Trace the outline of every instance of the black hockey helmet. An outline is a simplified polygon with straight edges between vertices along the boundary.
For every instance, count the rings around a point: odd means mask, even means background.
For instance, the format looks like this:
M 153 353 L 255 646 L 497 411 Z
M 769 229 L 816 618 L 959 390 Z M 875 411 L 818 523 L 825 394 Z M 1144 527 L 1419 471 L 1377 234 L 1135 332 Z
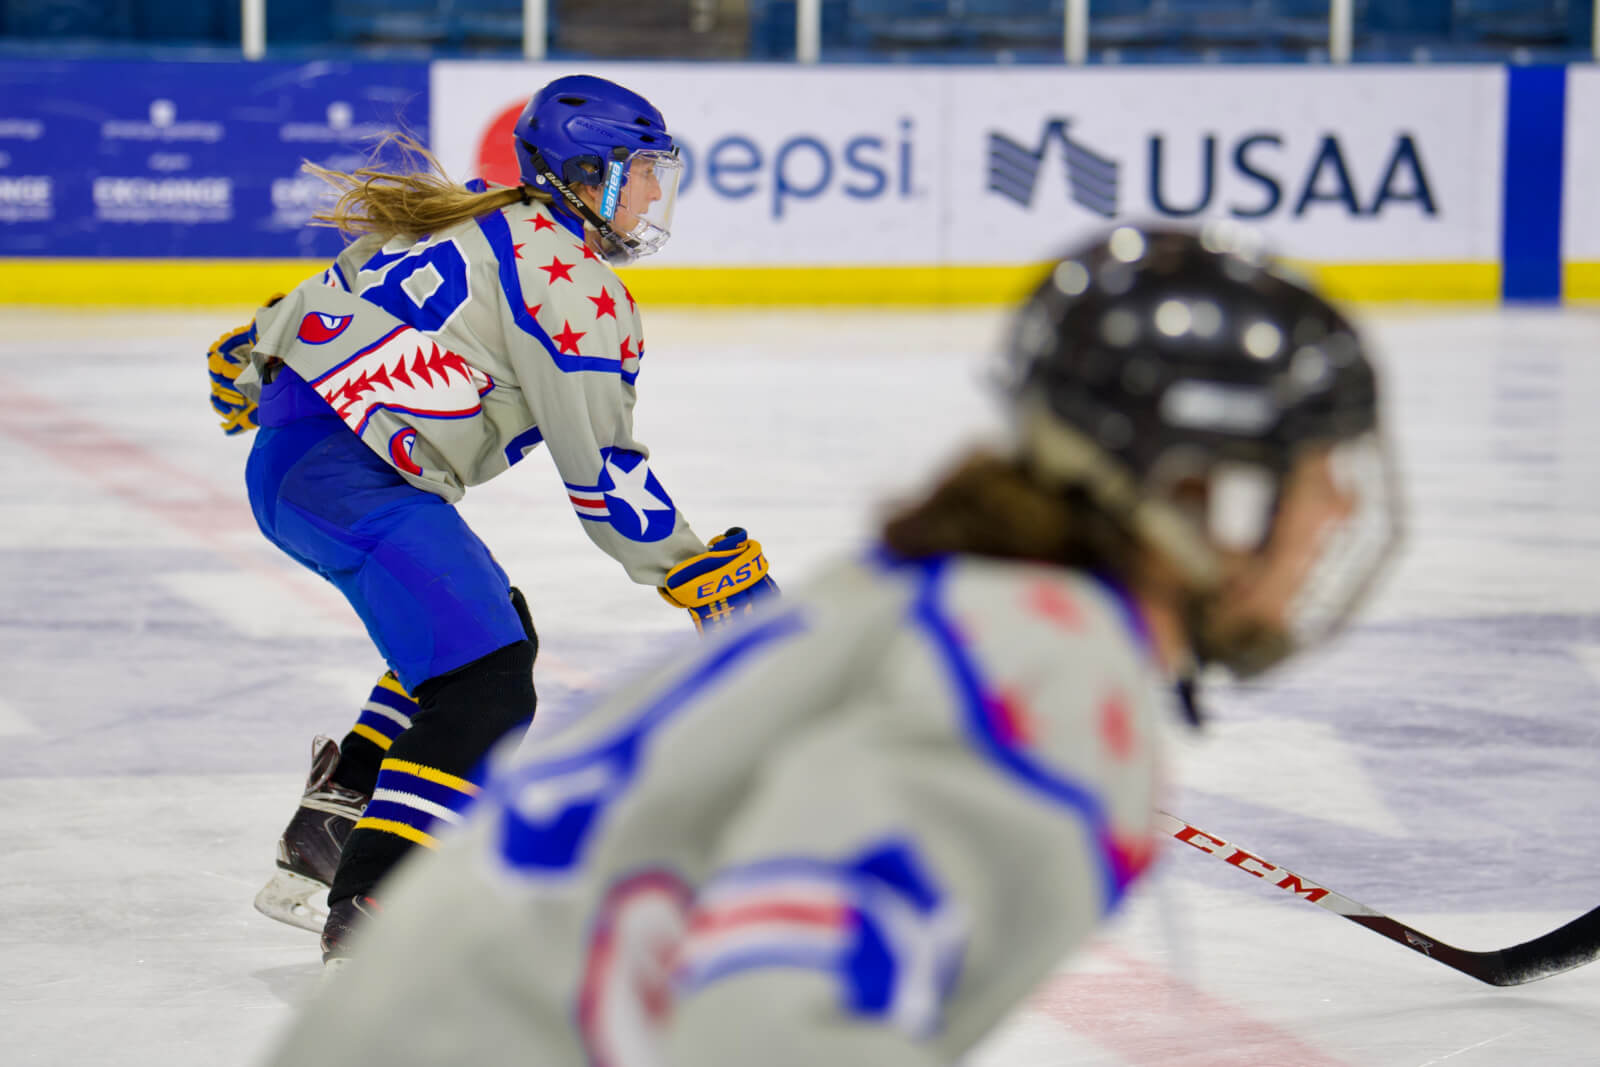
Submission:
M 1340 457 L 1340 469 L 1363 498 L 1362 513 L 1346 532 L 1359 559 L 1342 559 L 1336 588 L 1310 583 L 1308 612 L 1290 646 L 1320 637 L 1345 617 L 1395 545 L 1397 530 L 1394 484 L 1379 427 L 1377 378 L 1360 338 L 1343 315 L 1309 286 L 1264 256 L 1240 227 L 1215 226 L 1195 232 L 1124 226 L 1062 257 L 1020 310 L 1008 348 L 1010 393 L 1017 409 L 1022 459 L 1046 481 L 1084 490 L 1115 518 L 1174 563 L 1200 599 L 1217 591 L 1223 550 L 1258 551 L 1267 543 L 1287 476 L 1308 449 L 1363 442 Z M 1286 655 L 1288 648 L 1208 649 L 1198 632 L 1197 649 L 1246 675 Z

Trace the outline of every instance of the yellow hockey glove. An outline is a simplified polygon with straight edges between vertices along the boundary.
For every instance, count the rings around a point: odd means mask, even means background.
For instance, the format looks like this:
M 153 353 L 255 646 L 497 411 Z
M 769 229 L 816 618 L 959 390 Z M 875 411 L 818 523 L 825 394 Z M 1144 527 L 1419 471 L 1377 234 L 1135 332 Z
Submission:
M 758 600 L 780 592 L 768 573 L 768 565 L 759 542 L 749 539 L 745 529 L 734 527 L 712 541 L 707 552 L 691 557 L 669 570 L 659 593 L 671 605 L 688 610 L 697 630 L 701 632 L 726 626 L 736 615 L 750 612 Z
M 234 435 L 256 429 L 256 405 L 234 387 L 237 377 L 248 363 L 257 336 L 253 318 L 250 323 L 224 333 L 210 348 L 208 354 L 208 368 L 211 386 L 211 405 L 221 417 L 220 427 L 226 435 Z M 269 307 L 283 299 L 283 294 L 274 294 L 265 305 Z

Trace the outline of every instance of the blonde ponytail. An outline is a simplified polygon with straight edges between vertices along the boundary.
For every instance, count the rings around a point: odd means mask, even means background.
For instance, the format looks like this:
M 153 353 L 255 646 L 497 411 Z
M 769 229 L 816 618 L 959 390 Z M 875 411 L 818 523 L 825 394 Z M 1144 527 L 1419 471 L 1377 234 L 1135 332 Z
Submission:
M 340 194 L 334 206 L 312 215 L 312 223 L 335 228 L 351 236 L 375 234 L 385 239 L 396 236 L 419 237 L 519 201 L 548 200 L 550 194 L 527 186 L 493 187 L 484 192 L 474 192 L 448 179 L 435 156 L 409 133 L 391 132 L 373 149 L 373 163 L 352 172 L 340 172 L 305 161 L 302 169 L 327 183 Z M 377 156 L 387 147 L 395 147 L 407 166 L 399 171 L 381 170 L 376 163 Z

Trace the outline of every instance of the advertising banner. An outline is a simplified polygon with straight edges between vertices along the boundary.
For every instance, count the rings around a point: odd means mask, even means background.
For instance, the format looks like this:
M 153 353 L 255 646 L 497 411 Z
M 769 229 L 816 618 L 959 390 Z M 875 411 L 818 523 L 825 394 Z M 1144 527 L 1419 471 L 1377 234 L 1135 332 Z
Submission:
M 661 110 L 685 160 L 669 251 L 656 258 L 664 265 L 782 265 L 832 263 L 932 264 L 942 252 L 943 159 L 949 73 L 934 68 L 837 69 L 726 65 L 595 65 L 581 71 L 612 79 L 640 92 Z M 433 65 L 434 148 L 451 176 L 513 182 L 517 175 L 510 137 L 512 125 L 533 91 L 551 79 L 580 70 L 557 64 L 439 62 Z
M 656 66 L 622 64 L 592 69 L 643 93 L 661 108 L 688 161 L 671 245 L 655 265 L 1010 264 L 1045 260 L 1065 243 L 1119 220 L 1191 222 L 1222 218 L 1252 224 L 1283 254 L 1324 263 L 1493 262 L 1499 253 L 1505 82 L 1502 68 L 1023 69 Z M 558 64 L 440 62 L 432 67 L 434 148 L 455 177 L 515 178 L 509 128 L 531 91 L 571 69 Z
M 951 106 L 944 175 L 950 186 L 946 256 L 953 261 L 1011 261 L 1044 259 L 1084 231 L 1120 219 L 1180 223 L 1227 218 L 1259 229 L 1272 248 L 1290 257 L 1321 262 L 1491 262 L 1498 256 L 1505 88 L 1500 69 L 1118 69 L 1083 72 L 962 72 Z
M 1600 173 L 1600 139 L 1593 135 L 1600 127 L 1600 69 L 1575 65 L 1567 68 L 1566 127 L 1564 158 L 1562 254 L 1567 266 L 1566 291 L 1568 296 L 1600 299 L 1600 200 L 1591 191 L 1587 176 Z
M 362 165 L 376 137 L 400 124 L 427 138 L 427 73 L 423 64 L 264 63 L 30 62 L 0 62 L 0 256 L 81 257 L 325 257 L 343 247 L 337 233 L 305 226 L 312 210 L 327 199 L 327 186 L 299 170 L 303 159 L 339 169 Z

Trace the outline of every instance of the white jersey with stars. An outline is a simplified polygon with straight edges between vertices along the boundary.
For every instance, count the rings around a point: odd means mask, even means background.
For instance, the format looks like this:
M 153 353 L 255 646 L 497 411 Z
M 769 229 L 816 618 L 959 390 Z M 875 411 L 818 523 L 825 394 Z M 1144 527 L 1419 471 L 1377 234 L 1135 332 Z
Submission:
M 649 451 L 631 432 L 636 382 L 644 353 L 642 326 L 632 296 L 611 268 L 583 242 L 581 228 L 537 202 L 512 205 L 419 239 L 358 240 L 325 271 L 257 315 L 255 357 L 238 386 L 255 398 L 269 360 L 282 361 L 309 383 L 362 439 L 413 484 L 450 500 L 512 466 L 541 443 L 548 449 L 566 485 L 569 502 L 591 538 L 641 583 L 659 585 L 667 569 L 705 549 L 649 466 Z

